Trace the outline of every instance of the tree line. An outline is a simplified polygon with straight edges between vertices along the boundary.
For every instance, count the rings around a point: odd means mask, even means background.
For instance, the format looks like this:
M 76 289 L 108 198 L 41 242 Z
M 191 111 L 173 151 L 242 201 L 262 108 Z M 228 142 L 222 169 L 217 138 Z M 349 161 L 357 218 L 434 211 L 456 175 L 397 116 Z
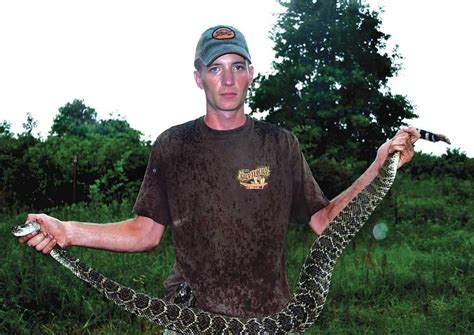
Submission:
M 94 109 L 85 105 L 82 100 L 75 100 L 60 108 L 54 120 L 49 136 L 44 140 L 33 135 L 35 123 L 30 114 L 23 126 L 24 130 L 20 135 L 11 133 L 9 124 L 5 120 L 0 128 L 0 202 L 3 207 L 24 207 L 42 209 L 74 202 L 97 202 L 106 203 L 117 200 L 132 199 L 136 194 L 144 174 L 150 149 L 150 142 L 141 140 L 141 133 L 130 127 L 127 121 L 120 119 L 99 120 Z

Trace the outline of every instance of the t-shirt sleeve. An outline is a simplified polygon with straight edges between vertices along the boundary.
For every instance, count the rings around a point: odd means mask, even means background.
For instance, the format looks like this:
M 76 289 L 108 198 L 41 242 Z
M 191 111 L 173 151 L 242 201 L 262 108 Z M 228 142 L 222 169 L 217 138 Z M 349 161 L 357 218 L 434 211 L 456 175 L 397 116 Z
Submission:
M 310 168 L 300 148 L 298 141 L 295 136 L 294 140 L 295 142 L 292 146 L 292 152 L 291 152 L 293 171 L 293 194 L 291 215 L 293 219 L 300 223 L 307 224 L 309 221 L 312 215 L 327 205 L 329 201 L 314 178 Z
M 170 216 L 168 204 L 168 198 L 166 188 L 164 158 L 163 160 L 158 139 L 154 144 L 149 158 L 147 167 L 144 178 L 141 185 L 139 193 L 136 199 L 133 211 L 136 215 L 148 217 L 163 225 L 170 225 Z

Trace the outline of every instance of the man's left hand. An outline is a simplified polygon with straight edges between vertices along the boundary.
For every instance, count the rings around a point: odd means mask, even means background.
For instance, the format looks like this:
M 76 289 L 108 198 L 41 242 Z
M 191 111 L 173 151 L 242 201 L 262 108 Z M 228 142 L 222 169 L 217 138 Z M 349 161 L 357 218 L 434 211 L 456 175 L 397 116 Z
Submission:
M 420 135 L 416 128 L 412 127 L 407 127 L 399 130 L 395 136 L 379 148 L 378 156 L 382 156 L 384 161 L 388 155 L 398 151 L 400 154 L 399 168 L 411 161 L 414 156 L 414 144 L 420 137 Z

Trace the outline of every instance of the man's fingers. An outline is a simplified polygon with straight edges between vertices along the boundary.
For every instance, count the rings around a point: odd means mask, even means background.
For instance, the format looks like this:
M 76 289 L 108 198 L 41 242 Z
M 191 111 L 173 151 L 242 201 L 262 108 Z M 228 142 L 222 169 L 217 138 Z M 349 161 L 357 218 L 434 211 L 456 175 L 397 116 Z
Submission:
M 398 134 L 391 140 L 391 143 L 389 149 L 389 153 L 391 154 L 398 151 L 406 154 L 412 151 L 414 151 L 414 147 L 413 144 L 414 142 L 409 134 L 405 132 L 402 132 Z
M 41 224 L 41 220 L 38 214 L 28 214 L 26 220 L 26 221 L 30 221 L 37 222 Z
M 389 149 L 389 153 L 391 154 L 395 152 L 399 152 L 403 153 L 404 152 L 408 152 L 406 153 L 413 151 L 413 145 L 410 144 L 410 146 L 403 144 L 392 144 Z
M 56 239 L 52 238 L 49 242 L 42 250 L 43 253 L 48 255 L 55 246 L 57 242 Z
M 51 242 L 52 238 L 48 237 L 45 237 L 43 240 L 38 243 L 35 247 L 37 251 L 41 251 Z
M 22 244 L 24 243 L 39 233 L 37 232 L 33 232 L 31 233 L 26 235 L 18 238 L 18 242 Z
M 408 134 L 411 142 L 414 143 L 419 139 L 421 138 L 421 136 L 417 128 L 410 126 L 411 127 L 406 127 L 400 130 Z
M 40 234 L 37 234 L 27 241 L 27 245 L 31 247 L 35 247 L 46 238 L 45 237 L 42 233 L 38 233 Z
M 34 248 L 39 251 L 45 254 L 49 254 L 56 245 L 58 241 L 54 237 L 46 232 L 34 232 L 27 235 L 18 238 L 18 243 L 26 243 L 29 247 Z
M 45 214 L 28 214 L 25 221 L 32 221 L 40 224 L 41 228 L 40 230 L 18 238 L 18 242 L 23 244 L 27 244 L 29 247 L 34 248 L 38 251 L 48 255 L 54 247 L 59 243 L 54 236 L 58 234 L 60 235 L 60 230 L 58 233 L 58 220 L 49 216 Z

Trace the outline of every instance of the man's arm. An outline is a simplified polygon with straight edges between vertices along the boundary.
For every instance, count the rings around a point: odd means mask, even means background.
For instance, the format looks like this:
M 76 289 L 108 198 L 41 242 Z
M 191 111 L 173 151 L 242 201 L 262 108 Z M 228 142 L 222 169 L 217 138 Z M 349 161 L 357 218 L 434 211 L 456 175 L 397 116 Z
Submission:
M 151 219 L 143 216 L 137 216 L 134 218 L 120 222 L 105 224 L 86 223 L 71 221 L 62 221 L 44 214 L 30 214 L 27 218 L 28 221 L 34 221 L 40 223 L 41 227 L 39 232 L 30 234 L 20 238 L 19 242 L 24 243 L 47 255 L 54 247 L 57 244 L 64 248 L 71 246 L 80 246 L 107 250 L 121 252 L 137 252 L 146 251 L 152 249 L 158 245 L 162 237 L 165 227 Z
M 412 160 L 414 153 L 413 143 L 421 136 L 415 128 L 409 127 L 401 130 L 390 140 L 383 144 L 379 149 L 377 153 L 377 157 L 367 170 L 348 188 L 339 195 L 330 201 L 328 205 L 312 215 L 309 225 L 316 234 L 320 235 L 329 224 L 337 215 L 341 210 L 345 208 L 350 201 L 371 182 L 379 173 L 387 157 L 394 152 L 400 151 L 400 161 L 399 168 Z

